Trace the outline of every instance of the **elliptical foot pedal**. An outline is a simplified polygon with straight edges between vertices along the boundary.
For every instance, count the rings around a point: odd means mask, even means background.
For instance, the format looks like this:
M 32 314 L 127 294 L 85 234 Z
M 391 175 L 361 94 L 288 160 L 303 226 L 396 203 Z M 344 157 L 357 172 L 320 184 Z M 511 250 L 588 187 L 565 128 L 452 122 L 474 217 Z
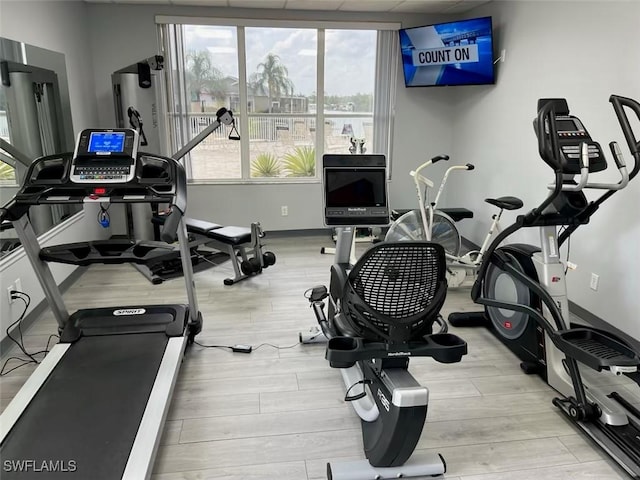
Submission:
M 640 358 L 635 352 L 625 345 L 601 332 L 587 328 L 577 328 L 568 330 L 559 331 L 553 335 L 555 343 L 561 351 L 593 369 L 599 371 L 613 369 L 619 370 L 625 367 L 637 367 L 640 363 Z
M 441 478 L 446 471 L 446 465 L 443 458 L 440 454 L 432 453 L 415 453 L 405 464 L 395 467 L 374 467 L 366 460 L 331 463 L 327 463 L 327 476 L 328 480 L 369 480 L 376 479 L 383 480 L 400 478 L 405 479 L 430 477 Z

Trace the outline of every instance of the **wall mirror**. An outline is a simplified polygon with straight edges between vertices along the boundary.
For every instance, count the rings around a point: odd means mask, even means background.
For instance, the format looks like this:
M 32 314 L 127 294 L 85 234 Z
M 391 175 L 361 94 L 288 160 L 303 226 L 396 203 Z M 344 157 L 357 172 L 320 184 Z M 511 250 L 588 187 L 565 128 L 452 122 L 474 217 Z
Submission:
M 74 150 L 74 139 L 65 56 L 61 53 L 0 37 L 0 201 L 3 205 L 12 198 L 23 178 L 29 163 L 35 158 Z M 81 209 L 79 205 L 57 206 L 40 206 L 32 208 L 30 217 L 36 233 L 40 235 Z M 15 246 L 13 230 L 5 228 L 0 237 L 0 251 L 5 255 Z

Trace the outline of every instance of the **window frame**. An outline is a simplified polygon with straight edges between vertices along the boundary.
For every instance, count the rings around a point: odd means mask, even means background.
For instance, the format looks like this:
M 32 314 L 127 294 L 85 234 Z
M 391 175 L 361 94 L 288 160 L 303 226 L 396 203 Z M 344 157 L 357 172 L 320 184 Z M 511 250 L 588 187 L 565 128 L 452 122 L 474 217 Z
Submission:
M 252 19 L 248 18 L 200 17 L 156 15 L 155 20 L 157 26 L 159 43 L 165 52 L 171 51 L 169 38 L 172 34 L 169 28 L 174 27 L 177 33 L 183 25 L 214 26 L 225 26 L 236 27 L 237 35 L 238 74 L 240 110 L 238 115 L 240 132 L 249 132 L 249 123 L 245 31 L 246 27 L 277 28 L 300 28 L 313 29 L 317 31 L 316 80 L 316 106 L 324 105 L 325 53 L 325 30 L 372 30 L 377 32 L 375 59 L 375 73 L 386 72 L 381 82 L 377 74 L 374 89 L 374 106 L 371 118 L 374 125 L 374 139 L 379 139 L 375 143 L 382 146 L 387 159 L 389 181 L 391 177 L 391 155 L 393 144 L 393 125 L 395 113 L 395 96 L 398 71 L 399 55 L 397 32 L 401 27 L 400 22 L 360 22 Z M 304 177 L 251 177 L 250 146 L 248 141 L 240 141 L 240 164 L 241 178 L 193 178 L 189 167 L 187 172 L 189 183 L 196 184 L 284 184 L 317 183 L 321 182 L 321 169 L 317 168 L 319 164 L 320 151 L 324 154 L 325 133 L 324 122 L 326 118 L 333 118 L 330 113 L 328 117 L 323 108 L 317 108 L 315 113 L 300 114 L 300 116 L 310 116 L 316 119 L 315 144 L 316 152 L 316 171 L 314 176 Z M 171 122 L 167 121 L 167 149 L 179 147 L 184 131 L 177 135 L 175 129 L 170 126 Z M 181 34 L 172 33 L 179 38 L 182 52 L 171 52 L 183 66 L 184 44 Z M 165 85 L 171 83 L 171 63 L 177 60 L 173 58 L 168 62 L 168 67 L 165 71 Z M 391 34 L 381 46 L 381 32 L 387 32 Z M 173 88 L 170 85 L 164 89 L 169 100 Z M 378 152 L 374 145 L 367 145 L 369 152 Z M 185 110 L 177 115 L 189 115 Z M 384 120 L 376 122 L 376 118 Z

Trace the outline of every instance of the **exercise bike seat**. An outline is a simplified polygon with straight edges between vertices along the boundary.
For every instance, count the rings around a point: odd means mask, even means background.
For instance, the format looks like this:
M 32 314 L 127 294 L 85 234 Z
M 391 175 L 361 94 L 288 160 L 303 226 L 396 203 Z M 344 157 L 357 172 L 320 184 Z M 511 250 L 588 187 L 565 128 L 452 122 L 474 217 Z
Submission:
M 516 210 L 522 208 L 523 204 L 522 200 L 516 197 L 510 196 L 503 196 L 505 197 L 494 198 L 496 199 L 491 198 L 485 199 L 485 203 L 486 202 L 499 208 L 507 210 Z

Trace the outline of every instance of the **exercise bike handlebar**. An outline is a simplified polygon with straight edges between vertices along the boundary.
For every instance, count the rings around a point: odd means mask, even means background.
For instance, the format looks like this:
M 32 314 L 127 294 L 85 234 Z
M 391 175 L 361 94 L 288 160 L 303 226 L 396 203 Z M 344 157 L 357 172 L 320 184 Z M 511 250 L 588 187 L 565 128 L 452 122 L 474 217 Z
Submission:
M 447 161 L 449 160 L 449 156 L 445 155 L 438 155 L 429 160 L 410 172 L 410 175 L 413 177 L 417 187 L 419 188 L 419 182 L 426 184 L 430 189 L 434 186 L 433 182 L 420 174 L 421 171 L 428 167 L 432 164 L 442 160 Z
M 447 169 L 441 183 L 437 194 L 435 199 L 433 203 L 433 207 L 436 208 L 437 204 L 439 203 L 439 199 L 443 191 L 448 179 L 449 174 L 453 171 L 458 170 L 462 170 L 469 171 L 474 170 L 475 166 L 469 163 L 465 165 L 455 165 Z

